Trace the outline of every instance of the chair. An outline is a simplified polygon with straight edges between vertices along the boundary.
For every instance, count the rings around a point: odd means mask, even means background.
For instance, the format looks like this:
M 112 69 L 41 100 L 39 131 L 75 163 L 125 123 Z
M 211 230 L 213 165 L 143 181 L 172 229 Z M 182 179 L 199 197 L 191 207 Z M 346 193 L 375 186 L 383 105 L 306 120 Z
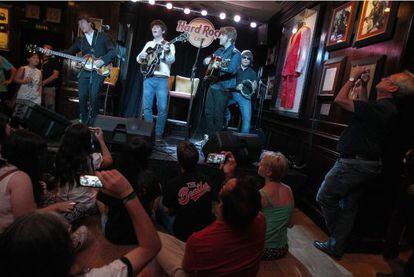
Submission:
M 113 100 L 112 96 L 113 95 L 109 96 L 109 91 L 110 87 L 114 88 L 116 85 L 118 79 L 120 68 L 118 67 L 112 67 L 111 70 L 110 75 L 105 78 L 103 84 L 107 86 L 106 88 L 105 95 L 104 105 L 103 114 L 106 115 L 107 107 L 107 105 L 108 95 L 111 99 L 111 107 L 113 110 Z
M 185 121 L 169 118 L 167 120 L 169 123 L 180 126 L 184 126 L 186 130 L 185 136 L 187 140 L 190 136 L 190 126 L 191 128 L 190 121 L 191 113 L 194 99 L 196 95 L 199 82 L 199 78 L 194 78 L 193 83 L 193 89 L 191 94 L 191 78 L 184 77 L 177 75 L 175 78 L 175 89 L 169 91 L 168 101 L 167 108 L 167 112 L 169 111 L 169 107 L 171 98 L 172 97 L 183 99 L 187 99 L 189 102 L 189 106 L 187 116 Z

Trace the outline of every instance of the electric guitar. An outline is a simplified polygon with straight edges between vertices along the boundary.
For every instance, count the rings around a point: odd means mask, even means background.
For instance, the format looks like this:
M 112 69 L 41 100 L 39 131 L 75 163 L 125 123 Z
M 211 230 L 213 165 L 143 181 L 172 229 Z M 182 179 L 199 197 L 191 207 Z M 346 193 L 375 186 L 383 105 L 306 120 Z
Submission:
M 112 64 L 110 64 L 98 67 L 95 62 L 100 58 L 97 58 L 92 55 L 86 55 L 82 57 L 75 56 L 56 51 L 47 49 L 40 47 L 35 46 L 37 45 L 27 45 L 26 48 L 27 51 L 32 53 L 35 52 L 47 53 L 56 56 L 76 61 L 82 65 L 82 69 L 86 70 L 87 71 L 96 71 L 99 75 L 104 76 L 108 76 L 111 74 L 112 68 Z
M 147 56 L 145 59 L 141 59 L 140 64 L 141 62 L 140 70 L 144 77 L 151 77 L 153 74 L 155 70 L 159 65 L 161 60 L 160 57 L 162 53 L 163 49 L 162 45 L 158 44 L 157 44 L 155 48 L 151 47 L 147 48 L 146 50 Z M 183 33 L 167 43 L 169 44 L 173 44 L 178 41 L 183 42 L 187 41 L 189 37 L 189 33 Z
M 219 72 L 221 68 L 226 68 L 229 66 L 231 59 L 222 59 L 222 57 L 218 56 L 217 56 L 213 54 L 211 57 L 209 64 L 207 65 L 207 69 L 205 73 L 204 79 L 206 80 L 213 81 L 217 79 L 219 75 Z

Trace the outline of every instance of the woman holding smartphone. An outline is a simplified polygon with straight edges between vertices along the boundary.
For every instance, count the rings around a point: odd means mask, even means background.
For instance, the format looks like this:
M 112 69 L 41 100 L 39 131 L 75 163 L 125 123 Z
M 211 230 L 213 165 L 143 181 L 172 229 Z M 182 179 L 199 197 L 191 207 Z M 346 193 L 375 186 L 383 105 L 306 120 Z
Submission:
M 75 207 L 72 212 L 65 214 L 65 218 L 70 222 L 87 215 L 93 214 L 97 212 L 96 201 L 97 190 L 93 188 L 81 186 L 80 179 L 80 175 L 95 175 L 95 169 L 106 168 L 112 165 L 112 157 L 105 143 L 102 130 L 99 128 L 90 129 L 86 124 L 75 124 L 67 128 L 63 137 L 55 159 L 55 167 L 56 165 L 54 188 L 48 200 L 54 202 L 67 201 L 72 201 L 76 203 Z M 100 148 L 100 152 L 94 149 L 93 140 L 94 136 L 97 140 Z

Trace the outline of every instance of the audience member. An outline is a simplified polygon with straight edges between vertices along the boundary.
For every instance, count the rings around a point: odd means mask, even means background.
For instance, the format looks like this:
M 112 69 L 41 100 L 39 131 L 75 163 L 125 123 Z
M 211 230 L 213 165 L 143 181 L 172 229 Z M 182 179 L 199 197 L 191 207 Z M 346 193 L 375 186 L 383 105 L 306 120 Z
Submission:
M 52 56 L 46 51 L 42 57 L 42 63 L 41 67 L 43 80 L 42 79 L 43 95 L 42 100 L 44 106 L 48 109 L 55 111 L 55 106 L 56 90 L 58 85 L 58 81 L 60 73 L 60 66 L 56 59 Z M 53 49 L 51 45 L 46 44 L 42 47 L 45 49 L 51 50 Z
M 0 150 L 6 139 L 11 135 L 12 129 L 9 123 L 10 122 L 10 118 L 6 115 L 2 113 L 0 113 Z
M 287 228 L 292 226 L 291 221 L 292 215 L 292 211 L 294 207 L 294 198 L 290 187 L 280 182 L 285 175 L 288 168 L 288 162 L 284 155 L 279 152 L 267 152 L 259 163 L 258 174 L 265 179 L 265 186 L 260 190 L 262 201 L 263 213 L 266 219 L 266 231 L 265 248 L 262 260 L 274 260 L 285 256 L 288 251 L 288 243 Z
M 55 186 L 52 192 L 46 200 L 46 202 L 52 202 L 71 201 L 76 203 L 75 208 L 71 212 L 64 215 L 66 219 L 70 222 L 89 214 L 96 212 L 96 200 L 97 190 L 93 188 L 81 187 L 79 177 L 83 174 L 95 174 L 95 169 L 106 168 L 112 164 L 112 157 L 105 143 L 102 130 L 99 128 L 89 129 L 87 125 L 78 123 L 68 127 L 62 139 L 61 144 L 56 154 L 55 163 L 56 168 L 55 175 Z M 101 151 L 101 153 L 94 149 L 93 137 L 97 138 Z
M 0 267 L 3 275 L 19 277 L 28 276 L 38 276 L 47 277 L 79 275 L 89 277 L 96 276 L 119 277 L 136 276 L 157 253 L 160 248 L 160 241 L 154 227 L 127 180 L 116 170 L 95 173 L 104 185 L 104 191 L 109 194 L 122 200 L 133 222 L 135 233 L 140 245 L 129 252 L 124 256 L 103 267 L 89 269 L 82 272 L 71 272 L 71 268 L 74 262 L 74 249 L 72 245 L 67 223 L 61 218 L 55 214 L 37 212 L 28 214 L 17 219 L 0 237 Z
M 6 160 L 0 160 L 0 233 L 13 222 L 16 217 L 34 211 L 40 203 L 42 190 L 39 182 L 41 178 L 43 171 L 44 160 L 46 156 L 46 143 L 38 136 L 26 130 L 17 130 L 11 134 L 4 144 L 1 149 L 1 155 Z M 73 208 L 73 204 L 67 201 L 46 207 L 43 210 L 63 212 L 68 212 Z
M 135 137 L 124 146 L 118 167 L 120 172 L 125 176 L 132 186 L 139 199 L 149 216 L 154 216 L 155 203 L 161 194 L 160 185 L 156 176 L 152 171 L 148 169 L 148 165 L 150 153 L 150 148 L 143 138 Z M 105 235 L 109 241 L 118 244 L 137 244 L 132 222 L 122 202 L 116 198 L 110 197 L 103 193 L 99 193 L 98 199 L 108 206 L 107 221 L 105 225 Z
M 361 67 L 357 67 L 335 98 L 334 102 L 347 111 L 353 113 L 353 118 L 350 124 L 341 134 L 337 146 L 340 156 L 326 176 L 317 193 L 316 200 L 320 205 L 330 236 L 326 242 L 317 241 L 313 242 L 316 248 L 337 259 L 341 259 L 345 250 L 347 238 L 352 229 L 358 209 L 358 200 L 364 190 L 365 184 L 371 182 L 377 178 L 382 169 L 382 156 L 384 144 L 397 115 L 397 109 L 393 98 L 395 94 L 404 94 L 414 90 L 414 79 L 412 74 L 404 72 L 391 75 L 381 80 L 376 86 L 376 100 L 368 100 L 367 85 L 369 78 L 368 69 Z M 349 96 L 352 89 L 358 85 L 358 100 L 352 100 Z
M 33 102 L 39 105 L 41 104 L 41 98 L 42 88 L 41 84 L 42 80 L 42 73 L 37 67 L 39 64 L 39 55 L 36 53 L 28 53 L 26 58 L 28 65 L 20 67 L 17 71 L 14 81 L 20 85 L 17 94 L 17 99 L 28 100 Z
M 173 230 L 174 236 L 185 242 L 192 233 L 203 229 L 214 221 L 214 217 L 212 213 L 212 190 L 208 177 L 198 172 L 196 168 L 199 157 L 199 153 L 192 142 L 184 141 L 177 146 L 177 156 L 180 167 L 180 174 L 176 177 L 170 180 L 163 188 L 163 198 L 162 203 L 169 209 L 169 214 L 175 216 L 173 224 Z
M 2 106 L 6 103 L 4 103 L 6 96 L 7 91 L 8 93 L 8 87 L 12 82 L 14 78 L 16 73 L 16 69 L 15 68 L 7 59 L 2 56 L 0 56 L 0 103 L 2 110 L 4 107 Z M 9 77 L 7 80 L 5 75 L 5 71 L 10 71 Z
M 185 243 L 169 235 L 160 233 L 162 248 L 156 259 L 157 263 L 153 263 L 153 271 L 160 270 L 159 265 L 170 276 L 185 276 L 189 275 L 206 276 L 255 276 L 257 271 L 264 247 L 265 233 L 265 220 L 263 215 L 260 211 L 261 207 L 260 197 L 255 180 L 251 176 L 238 179 L 232 178 L 225 183 L 219 193 L 219 203 L 217 207 L 217 220 L 203 230 L 193 233 Z M 235 166 L 235 159 L 226 160 L 225 168 Z

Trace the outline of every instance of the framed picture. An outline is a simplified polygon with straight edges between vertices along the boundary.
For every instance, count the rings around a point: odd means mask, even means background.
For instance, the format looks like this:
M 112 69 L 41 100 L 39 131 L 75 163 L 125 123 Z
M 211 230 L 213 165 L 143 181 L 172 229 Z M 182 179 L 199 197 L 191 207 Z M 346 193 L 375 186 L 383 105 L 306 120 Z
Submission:
M 392 37 L 395 22 L 398 9 L 398 2 L 390 1 L 386 1 L 370 0 L 363 2 L 363 7 L 359 19 L 358 27 L 354 44 L 356 46 L 363 46 L 384 40 L 388 39 Z
M 40 7 L 36 5 L 26 5 L 25 8 L 25 16 L 26 18 L 35 19 L 40 19 Z
M 336 58 L 329 59 L 324 62 L 321 81 L 319 88 L 318 96 L 334 96 L 337 91 L 338 91 L 341 84 L 341 81 L 346 61 L 346 57 L 338 57 Z
M 271 110 L 283 115 L 296 118 L 300 117 L 301 108 L 304 97 L 310 82 L 310 68 L 311 60 L 315 58 L 314 45 L 318 43 L 320 29 L 317 28 L 319 15 L 320 4 L 311 9 L 305 9 L 295 16 L 284 23 L 277 58 L 275 75 L 276 79 Z
M 369 72 L 370 78 L 367 85 L 367 91 L 369 99 L 376 99 L 375 89 L 373 88 L 373 84 L 377 84 L 381 76 L 382 72 L 382 68 L 385 60 L 385 56 L 376 56 L 378 57 L 373 57 L 357 60 L 351 61 L 351 68 L 348 79 L 354 71 L 357 66 L 362 66 L 366 68 Z M 358 85 L 356 85 L 349 94 L 349 98 L 353 100 L 358 99 Z
M 274 90 L 275 78 L 274 76 L 269 76 L 267 82 L 267 87 L 265 99 L 268 100 L 272 99 L 272 94 Z
M 46 11 L 46 21 L 54 23 L 61 23 L 61 9 L 57 8 L 50 8 L 48 7 Z
M 0 50 L 7 51 L 9 51 L 9 8 L 5 6 L 0 6 Z
M 327 37 L 326 48 L 329 51 L 349 46 L 351 44 L 351 40 L 354 27 L 355 18 L 358 10 L 359 2 L 352 1 L 338 7 L 333 10 L 330 21 L 330 25 Z
M 99 32 L 100 32 L 102 27 L 103 21 L 103 19 L 93 18 L 89 18 L 90 22 L 92 23 L 92 27 L 98 31 Z M 82 35 L 83 35 L 83 34 L 80 28 L 78 26 L 78 37 Z

